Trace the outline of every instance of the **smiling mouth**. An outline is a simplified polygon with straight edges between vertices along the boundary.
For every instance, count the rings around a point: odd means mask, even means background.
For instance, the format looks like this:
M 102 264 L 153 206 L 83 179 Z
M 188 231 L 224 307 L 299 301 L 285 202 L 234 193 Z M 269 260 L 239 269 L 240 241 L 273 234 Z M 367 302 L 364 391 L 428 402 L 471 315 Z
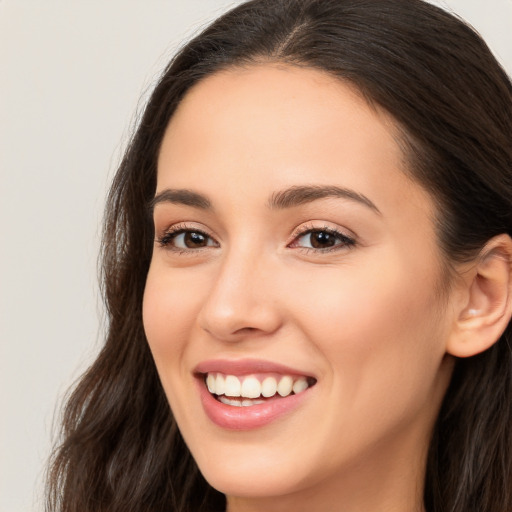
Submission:
M 238 407 L 248 407 L 263 404 L 271 400 L 281 399 L 293 395 L 300 394 L 317 382 L 313 377 L 272 374 L 253 374 L 242 376 L 231 375 L 218 372 L 208 372 L 204 377 L 204 381 L 209 392 L 216 400 L 226 405 Z

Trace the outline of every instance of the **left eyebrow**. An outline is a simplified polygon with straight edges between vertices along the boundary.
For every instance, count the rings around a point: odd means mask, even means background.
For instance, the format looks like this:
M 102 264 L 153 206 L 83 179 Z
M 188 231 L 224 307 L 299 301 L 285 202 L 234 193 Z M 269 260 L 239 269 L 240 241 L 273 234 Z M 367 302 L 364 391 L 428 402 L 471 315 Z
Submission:
M 154 210 L 155 206 L 161 203 L 170 203 L 179 204 L 205 210 L 209 210 L 212 209 L 211 201 L 205 196 L 191 190 L 185 189 L 165 189 L 159 193 L 150 201 L 149 206 L 150 211 Z
M 268 201 L 268 206 L 273 209 L 284 209 L 312 202 L 321 199 L 330 197 L 348 199 L 359 203 L 369 208 L 381 216 L 380 211 L 374 203 L 367 197 L 353 190 L 336 186 L 306 185 L 304 186 L 294 186 L 284 190 L 273 193 Z

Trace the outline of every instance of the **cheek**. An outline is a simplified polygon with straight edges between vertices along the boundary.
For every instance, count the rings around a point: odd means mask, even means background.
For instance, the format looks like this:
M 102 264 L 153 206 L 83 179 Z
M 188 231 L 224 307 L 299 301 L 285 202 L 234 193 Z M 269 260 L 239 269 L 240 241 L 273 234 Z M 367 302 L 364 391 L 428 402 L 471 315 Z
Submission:
M 145 287 L 143 305 L 143 322 L 146 336 L 156 364 L 162 376 L 169 375 L 160 369 L 180 359 L 175 357 L 184 350 L 185 342 L 197 316 L 200 288 L 187 280 L 175 275 L 167 269 L 162 269 L 157 262 L 150 267 Z
M 435 282 L 435 272 L 427 266 L 423 267 L 399 264 L 397 259 L 382 255 L 381 264 L 373 267 L 364 266 L 364 272 L 356 267 L 348 267 L 336 272 L 324 273 L 319 272 L 303 283 L 298 308 L 302 329 L 330 365 L 333 389 L 339 390 L 340 398 L 353 397 L 353 406 L 369 401 L 379 406 L 394 400 L 415 401 L 422 396 L 426 399 L 433 387 L 444 353 L 444 339 L 439 298 L 433 286 Z

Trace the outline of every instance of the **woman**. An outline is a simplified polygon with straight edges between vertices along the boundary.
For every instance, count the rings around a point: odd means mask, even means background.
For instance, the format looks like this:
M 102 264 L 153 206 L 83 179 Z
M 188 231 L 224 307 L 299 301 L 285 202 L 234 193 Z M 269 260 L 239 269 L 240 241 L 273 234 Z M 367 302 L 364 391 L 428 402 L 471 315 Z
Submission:
M 75 390 L 66 409 L 63 442 L 52 465 L 49 510 L 75 511 L 327 510 L 504 512 L 511 509 L 511 419 L 512 361 L 510 347 L 512 229 L 512 84 L 480 38 L 460 21 L 436 7 L 418 0 L 253 0 L 230 11 L 183 48 L 164 73 L 151 98 L 114 181 L 109 198 L 104 235 L 104 291 L 111 322 L 102 353 Z

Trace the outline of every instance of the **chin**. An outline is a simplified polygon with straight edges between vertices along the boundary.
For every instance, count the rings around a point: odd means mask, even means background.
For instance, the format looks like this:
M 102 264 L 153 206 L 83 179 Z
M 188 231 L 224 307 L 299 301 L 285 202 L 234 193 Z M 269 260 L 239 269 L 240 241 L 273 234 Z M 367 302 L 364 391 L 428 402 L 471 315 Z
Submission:
M 310 485 L 312 476 L 305 473 L 307 467 L 300 459 L 287 457 L 286 454 L 290 455 L 291 447 L 287 447 L 284 453 L 279 454 L 279 447 L 269 448 L 260 446 L 246 447 L 239 445 L 212 453 L 212 449 L 203 452 L 196 459 L 199 469 L 206 480 L 213 488 L 228 496 L 250 497 L 261 498 L 290 494 Z
M 209 484 L 214 488 L 227 496 L 232 496 L 248 498 L 258 498 L 275 497 L 292 493 L 300 488 L 303 483 L 303 479 L 298 475 L 281 467 L 274 462 L 274 467 L 267 467 L 263 469 L 256 465 L 251 466 L 246 464 L 243 469 L 228 462 L 223 464 L 224 468 L 219 468 L 220 464 L 212 465 L 208 465 L 208 467 L 200 467 L 201 472 Z

